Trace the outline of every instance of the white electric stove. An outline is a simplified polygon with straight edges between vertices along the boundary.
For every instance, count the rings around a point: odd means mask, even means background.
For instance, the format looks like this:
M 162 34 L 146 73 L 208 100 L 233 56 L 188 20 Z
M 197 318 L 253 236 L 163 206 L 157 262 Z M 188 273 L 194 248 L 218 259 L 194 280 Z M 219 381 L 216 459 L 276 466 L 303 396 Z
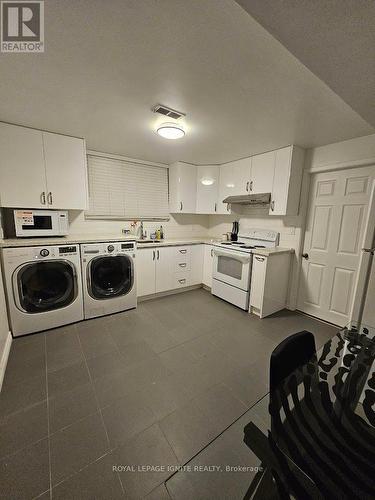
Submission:
M 254 229 L 247 232 L 243 232 L 238 235 L 238 241 L 226 241 L 214 243 L 213 258 L 213 276 L 211 293 L 245 310 L 249 308 L 249 300 L 251 283 L 252 255 L 256 249 L 263 248 L 272 248 L 277 246 L 279 241 L 279 233 L 274 231 Z

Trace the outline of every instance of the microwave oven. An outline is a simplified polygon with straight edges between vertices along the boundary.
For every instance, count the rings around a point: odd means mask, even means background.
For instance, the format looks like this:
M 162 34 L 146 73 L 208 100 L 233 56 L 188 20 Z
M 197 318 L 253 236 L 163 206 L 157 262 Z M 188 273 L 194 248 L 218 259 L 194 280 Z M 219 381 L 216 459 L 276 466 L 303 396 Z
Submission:
M 36 210 L 32 209 L 28 210 L 22 209 L 18 210 L 13 210 L 12 225 L 12 235 L 19 237 L 23 237 L 64 236 L 68 235 L 69 226 L 68 219 L 68 211 L 50 210 Z

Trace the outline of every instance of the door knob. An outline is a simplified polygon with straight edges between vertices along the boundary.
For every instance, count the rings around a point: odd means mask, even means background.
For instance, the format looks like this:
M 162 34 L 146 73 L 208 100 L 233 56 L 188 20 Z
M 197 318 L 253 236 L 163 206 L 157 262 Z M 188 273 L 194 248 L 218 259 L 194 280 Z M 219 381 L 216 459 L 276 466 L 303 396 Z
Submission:
M 302 257 L 307 260 L 309 258 L 309 254 L 308 253 L 304 253 L 303 252 Z

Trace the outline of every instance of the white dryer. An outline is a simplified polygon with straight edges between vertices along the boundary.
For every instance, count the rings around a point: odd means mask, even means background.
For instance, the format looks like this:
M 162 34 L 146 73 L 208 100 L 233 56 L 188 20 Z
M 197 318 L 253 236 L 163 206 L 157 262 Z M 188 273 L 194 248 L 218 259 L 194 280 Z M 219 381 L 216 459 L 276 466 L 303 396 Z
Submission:
M 79 245 L 62 245 L 60 246 L 48 246 L 7 248 L 3 249 L 3 264 L 10 323 L 13 336 L 19 336 L 49 329 L 82 320 L 83 314 L 82 280 L 81 275 Z
M 135 266 L 136 244 L 133 240 L 128 242 L 114 242 L 82 244 L 81 249 L 82 269 L 84 296 L 84 315 L 85 319 L 101 316 L 134 308 L 137 306 L 136 280 Z

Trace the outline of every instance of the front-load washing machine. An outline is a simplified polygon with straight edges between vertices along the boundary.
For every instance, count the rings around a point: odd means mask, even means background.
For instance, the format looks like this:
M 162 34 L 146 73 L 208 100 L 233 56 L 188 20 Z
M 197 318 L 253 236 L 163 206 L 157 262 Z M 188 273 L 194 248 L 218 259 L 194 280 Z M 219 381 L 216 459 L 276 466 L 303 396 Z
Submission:
M 58 246 L 19 247 L 3 249 L 3 265 L 9 315 L 12 333 L 14 337 L 45 330 L 82 320 L 83 316 L 83 307 L 82 284 L 79 245 L 62 245 Z
M 83 279 L 84 311 L 85 319 L 101 316 L 134 308 L 137 306 L 136 282 L 135 264 L 136 244 L 134 241 L 122 242 L 94 243 L 81 245 L 82 272 Z

